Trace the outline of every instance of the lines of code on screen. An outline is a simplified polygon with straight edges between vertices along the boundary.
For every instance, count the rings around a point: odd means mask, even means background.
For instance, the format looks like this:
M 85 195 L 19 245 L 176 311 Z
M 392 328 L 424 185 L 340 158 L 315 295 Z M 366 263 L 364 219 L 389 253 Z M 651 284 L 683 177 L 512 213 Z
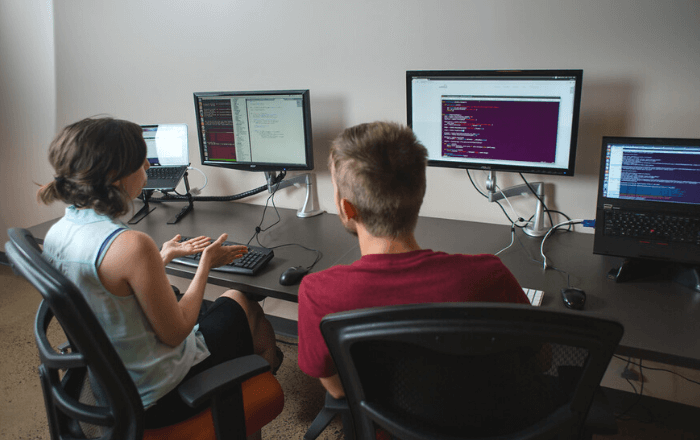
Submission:
M 642 152 L 633 150 L 624 152 L 620 177 L 620 187 L 619 196 L 623 199 L 628 199 L 700 204 L 700 154 L 652 152 Z
M 208 99 L 206 100 L 200 100 L 200 124 L 202 124 L 202 131 L 204 138 L 207 158 L 213 160 L 236 161 L 236 154 L 234 130 L 232 114 L 232 104 L 230 99 Z
M 449 157 L 547 163 L 555 163 L 559 111 L 560 101 L 495 100 L 475 99 L 465 98 L 442 98 L 442 156 Z

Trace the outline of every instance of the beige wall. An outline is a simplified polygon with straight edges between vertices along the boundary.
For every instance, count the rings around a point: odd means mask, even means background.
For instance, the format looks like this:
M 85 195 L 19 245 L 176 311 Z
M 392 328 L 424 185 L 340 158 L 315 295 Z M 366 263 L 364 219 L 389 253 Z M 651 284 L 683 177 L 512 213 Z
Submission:
M 583 68 L 584 82 L 576 177 L 547 177 L 550 208 L 562 210 L 573 218 L 593 218 L 601 137 L 607 135 L 700 137 L 700 87 L 697 80 L 700 69 L 700 4 L 695 1 L 565 1 L 543 0 L 519 1 L 410 0 L 332 1 L 323 0 L 172 2 L 165 0 L 126 0 L 118 2 L 76 0 L 55 3 L 58 126 L 92 114 L 106 113 L 140 122 L 184 122 L 190 125 L 191 163 L 199 165 L 192 92 L 203 91 L 310 88 L 320 204 L 328 211 L 335 211 L 325 159 L 329 140 L 347 125 L 378 119 L 405 121 L 405 70 L 416 69 Z M 488 203 L 472 188 L 464 171 L 430 168 L 428 175 L 428 193 L 421 215 L 490 222 L 506 223 L 499 207 Z M 210 184 L 204 195 L 223 195 L 241 192 L 264 183 L 260 174 L 205 168 Z M 275 198 L 279 206 L 300 207 L 303 190 L 286 190 Z M 530 217 L 535 202 L 529 199 L 512 202 L 522 217 Z M 519 183 L 517 175 L 499 175 L 500 186 Z M 192 173 L 193 185 L 200 185 L 198 173 Z M 483 173 L 475 172 L 475 179 L 483 185 Z M 264 203 L 261 195 L 247 202 Z
M 58 206 L 49 208 L 38 205 L 35 201 L 36 186 L 33 182 L 44 182 L 52 176 L 46 157 L 47 147 L 55 132 L 56 120 L 56 79 L 55 75 L 52 1 L 30 0 L 1 0 L 0 5 L 0 244 L 7 240 L 6 230 L 10 227 L 27 226 L 48 220 L 61 214 L 62 208 Z
M 199 167 L 192 95 L 194 91 L 311 88 L 314 137 L 320 201 L 324 209 L 335 212 L 325 161 L 329 140 L 346 126 L 375 119 L 406 120 L 404 74 L 407 69 L 578 68 L 585 70 L 576 177 L 529 178 L 548 181 L 549 207 L 566 212 L 571 218 L 593 218 L 601 136 L 605 135 L 700 137 L 700 89 L 696 75 L 700 68 L 700 4 L 695 1 L 534 1 L 391 0 L 342 2 L 321 0 L 244 2 L 240 1 L 180 2 L 127 0 L 118 2 L 75 0 L 67 2 L 10 0 L 2 2 L 0 18 L 0 64 L 2 168 L 2 235 L 6 227 L 32 224 L 60 214 L 60 207 L 36 207 L 32 181 L 44 182 L 52 176 L 45 164 L 45 149 L 56 128 L 86 116 L 105 113 L 139 122 L 186 122 L 190 126 L 191 162 Z M 507 222 L 499 209 L 478 196 L 463 171 L 430 168 L 428 174 L 428 193 L 421 215 L 499 223 Z M 241 192 L 264 183 L 260 174 L 202 167 L 210 182 L 203 195 L 223 195 Z M 299 207 L 304 191 L 288 189 L 276 196 L 278 206 Z M 522 217 L 532 215 L 533 200 L 511 200 Z M 519 182 L 516 175 L 500 174 L 498 183 L 503 187 Z M 204 183 L 199 173 L 192 173 L 193 187 Z M 483 184 L 483 173 L 474 172 L 478 184 Z M 263 196 L 246 200 L 262 204 Z

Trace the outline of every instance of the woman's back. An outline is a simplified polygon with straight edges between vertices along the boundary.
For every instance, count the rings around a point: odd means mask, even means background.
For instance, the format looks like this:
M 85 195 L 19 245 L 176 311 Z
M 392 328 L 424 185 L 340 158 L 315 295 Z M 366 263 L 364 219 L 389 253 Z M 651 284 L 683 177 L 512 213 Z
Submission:
M 208 351 L 201 337 L 197 338 L 194 331 L 178 346 L 172 347 L 163 344 L 157 337 L 134 295 L 118 296 L 111 294 L 100 281 L 98 269 L 105 254 L 114 240 L 128 228 L 120 222 L 98 214 L 93 209 L 79 209 L 67 207 L 65 216 L 50 229 L 44 243 L 44 254 L 51 263 L 65 274 L 78 286 L 115 347 L 136 385 L 142 398 L 144 407 L 148 407 L 178 384 L 196 361 L 208 356 Z

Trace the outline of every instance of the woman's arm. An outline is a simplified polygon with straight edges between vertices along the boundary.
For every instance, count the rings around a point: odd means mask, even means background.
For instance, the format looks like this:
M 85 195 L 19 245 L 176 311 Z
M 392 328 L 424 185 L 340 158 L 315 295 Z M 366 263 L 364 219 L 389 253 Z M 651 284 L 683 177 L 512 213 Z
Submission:
M 245 253 L 245 246 L 220 246 L 226 237 L 225 233 L 204 250 L 194 277 L 179 303 L 176 299 L 166 275 L 162 256 L 156 244 L 148 235 L 130 230 L 119 235 L 108 249 L 98 271 L 101 280 L 108 291 L 119 296 L 135 295 L 147 318 L 159 339 L 164 343 L 173 347 L 179 345 L 189 334 L 196 323 L 210 268 L 226 264 Z

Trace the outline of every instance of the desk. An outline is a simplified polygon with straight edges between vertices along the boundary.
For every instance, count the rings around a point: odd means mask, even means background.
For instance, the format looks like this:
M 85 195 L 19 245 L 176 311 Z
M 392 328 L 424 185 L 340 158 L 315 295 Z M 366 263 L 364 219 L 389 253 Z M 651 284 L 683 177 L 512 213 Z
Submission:
M 617 319 L 625 326 L 625 333 L 617 351 L 618 355 L 635 357 L 700 370 L 700 294 L 674 283 L 654 278 L 625 283 L 616 283 L 605 278 L 608 270 L 620 263 L 620 259 L 593 255 L 593 234 L 561 233 L 547 238 L 545 247 L 548 263 L 571 274 L 571 285 L 587 291 L 586 312 Z M 157 204 L 157 209 L 132 228 L 148 233 L 159 245 L 176 234 L 217 236 L 226 231 L 232 241 L 247 242 L 260 222 L 263 206 L 238 203 L 196 202 L 194 210 L 174 226 L 165 223 L 181 209 L 180 203 Z M 297 218 L 294 210 L 278 208 L 282 221 L 261 236 L 260 241 L 268 247 L 293 242 L 322 251 L 323 257 L 312 270 L 319 271 L 336 264 L 349 264 L 361 257 L 356 238 L 346 232 L 335 215 L 325 213 L 313 218 Z M 509 226 L 422 217 L 417 224 L 416 237 L 421 247 L 453 253 L 494 253 L 509 245 L 511 238 Z M 539 250 L 540 240 L 521 235 L 522 246 L 517 242 L 499 256 L 523 286 L 545 291 L 542 307 L 565 311 L 559 292 L 566 284 L 566 275 L 551 269 L 543 271 Z M 275 257 L 258 276 L 252 277 L 211 272 L 208 282 L 221 286 L 296 302 L 298 286 L 281 286 L 278 281 L 280 274 L 289 266 L 310 265 L 314 260 L 315 254 L 297 247 L 275 249 Z M 168 274 L 192 279 L 194 269 L 173 263 L 166 268 Z M 54 220 L 29 228 L 36 237 L 43 238 Z M 263 228 L 277 219 L 274 210 L 268 207 Z
M 138 223 L 129 226 L 133 229 L 147 233 L 159 246 L 179 233 L 184 236 L 194 236 L 205 235 L 216 239 L 222 233 L 228 233 L 228 240 L 245 244 L 254 235 L 255 227 L 260 224 L 263 213 L 263 206 L 240 203 L 216 202 L 195 202 L 194 209 L 173 226 L 166 222 L 182 209 L 183 203 L 168 203 L 150 204 L 157 208 Z M 278 208 L 281 219 L 280 223 L 259 235 L 260 242 L 268 247 L 291 243 L 298 243 L 306 247 L 319 250 L 323 255 L 320 261 L 314 266 L 313 271 L 319 271 L 330 267 L 347 253 L 358 247 L 357 239 L 346 232 L 335 215 L 325 213 L 311 218 L 298 218 L 295 210 Z M 317 257 L 316 253 L 294 246 L 274 249 L 274 258 L 255 276 L 236 275 L 214 271 L 210 272 L 208 283 L 256 294 L 297 302 L 298 286 L 283 286 L 279 284 L 279 275 L 290 266 L 310 266 Z M 168 274 L 189 279 L 193 278 L 196 268 L 174 263 L 165 266 Z M 43 239 L 55 219 L 30 228 L 35 237 Z M 262 228 L 266 228 L 277 220 L 274 208 L 268 207 Z M 141 202 L 135 201 L 136 208 L 140 208 Z M 254 239 L 250 245 L 259 245 Z M 121 219 L 126 222 L 130 216 Z

